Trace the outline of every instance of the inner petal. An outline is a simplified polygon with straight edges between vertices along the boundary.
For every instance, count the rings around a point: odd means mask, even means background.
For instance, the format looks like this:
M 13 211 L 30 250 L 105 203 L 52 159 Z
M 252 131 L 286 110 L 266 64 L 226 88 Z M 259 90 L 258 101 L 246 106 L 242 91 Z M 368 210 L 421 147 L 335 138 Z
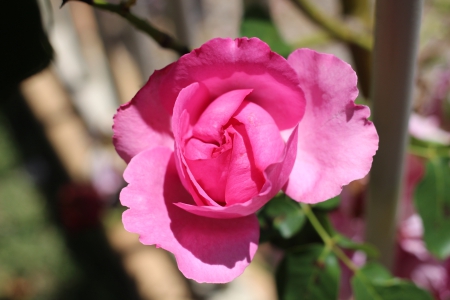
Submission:
M 243 125 L 245 126 L 245 131 L 241 131 L 248 137 L 249 144 L 246 145 L 248 152 L 253 153 L 253 160 L 255 165 L 260 171 L 264 171 L 269 165 L 278 161 L 283 153 L 285 147 L 285 143 L 282 138 L 278 127 L 270 114 L 257 104 L 247 101 L 243 101 L 233 118 Z
M 184 149 L 184 155 L 186 159 L 192 160 L 207 159 L 211 158 L 212 154 L 216 152 L 220 148 L 216 145 L 211 143 L 207 143 L 200 140 L 196 138 L 190 138 L 187 142 Z
M 188 164 L 189 168 L 197 182 L 210 197 L 218 204 L 225 204 L 225 188 L 228 175 L 228 168 L 231 158 L 232 140 L 228 133 L 224 136 L 225 143 L 219 146 L 201 141 L 195 138 L 190 139 L 186 146 L 185 151 L 186 163 Z
M 233 134 L 233 147 L 230 159 L 225 190 L 225 199 L 227 206 L 233 204 L 246 202 L 258 194 L 264 183 L 264 177 L 262 172 L 255 166 L 253 154 L 248 136 L 247 135 L 244 125 L 234 121 L 234 124 L 226 129 Z
M 221 143 L 223 132 L 222 128 L 230 119 L 244 100 L 246 96 L 252 92 L 252 89 L 246 89 L 242 90 L 233 90 L 223 94 L 212 101 L 202 114 L 194 127 L 193 134 L 196 137 L 206 142 L 217 143 Z

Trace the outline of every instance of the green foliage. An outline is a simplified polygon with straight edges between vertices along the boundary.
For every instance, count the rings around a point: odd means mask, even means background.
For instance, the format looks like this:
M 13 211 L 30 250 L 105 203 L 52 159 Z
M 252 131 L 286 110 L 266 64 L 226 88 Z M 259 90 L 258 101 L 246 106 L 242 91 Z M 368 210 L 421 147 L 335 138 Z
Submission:
M 424 290 L 417 287 L 411 282 L 392 277 L 390 273 L 385 268 L 378 264 L 373 263 L 369 263 L 357 271 L 353 277 L 351 282 L 354 294 L 355 300 L 432 300 L 432 296 Z
M 18 159 L 17 152 L 13 151 L 15 150 L 11 141 L 12 138 L 7 129 L 2 116 L 0 114 L 0 178 L 7 175 L 7 174 L 13 166 L 17 165 Z
M 366 254 L 368 258 L 374 258 L 378 257 L 379 254 L 378 249 L 371 245 L 367 243 L 357 243 L 346 237 L 339 234 L 334 234 L 333 239 L 337 245 L 344 249 L 352 250 L 357 251 L 362 251 Z
M 261 6 L 255 5 L 247 8 L 243 19 L 241 25 L 240 32 L 241 36 L 252 37 L 258 37 L 269 45 L 272 51 L 276 52 L 282 56 L 286 57 L 293 51 L 292 47 L 287 44 L 283 39 L 279 33 L 277 29 L 270 18 L 270 16 Z
M 32 298 L 26 299 L 54 299 L 53 296 L 74 279 L 78 271 L 67 250 L 61 234 L 49 220 L 43 197 L 34 185 L 27 173 L 20 167 L 21 159 L 9 133 L 7 125 L 2 115 L 0 115 L 0 258 L 0 299 L 5 299 L 7 286 L 16 280 L 23 280 L 28 286 L 32 286 Z
M 418 212 L 422 219 L 424 228 L 424 240 L 429 251 L 438 258 L 444 259 L 450 256 L 450 171 L 450 158 L 436 158 L 429 161 L 427 164 L 425 177 L 417 187 L 415 193 L 415 205 Z
M 258 37 L 269 45 L 272 51 L 276 52 L 282 56 L 287 57 L 292 51 L 291 47 L 284 42 L 273 23 L 269 21 L 254 19 L 243 19 L 241 26 L 241 36 L 252 37 Z
M 449 147 L 438 142 L 428 141 L 422 140 L 411 136 L 410 139 L 410 145 L 422 148 L 431 149 L 433 150 L 431 151 L 435 151 L 438 153 L 447 154 L 448 157 L 448 153 Z
M 294 201 L 283 194 L 271 200 L 258 214 L 261 227 L 269 232 L 263 237 L 268 239 L 272 236 L 278 233 L 284 238 L 288 239 L 294 236 L 301 228 L 305 222 L 305 216 L 297 202 Z
M 273 199 L 257 214 L 261 225 L 261 242 L 268 241 L 286 251 L 285 255 L 276 272 L 276 278 L 278 294 L 280 300 L 309 299 L 337 299 L 339 292 L 339 280 L 341 271 L 338 258 L 348 265 L 348 259 L 339 248 L 365 252 L 368 258 L 377 258 L 378 250 L 369 244 L 363 243 L 357 243 L 348 238 L 337 233 L 332 226 L 328 218 L 329 211 L 339 207 L 339 198 L 337 197 L 318 205 L 306 206 L 301 206 L 284 194 L 280 193 Z M 351 281 L 354 294 L 356 300 L 386 300 L 395 299 L 432 300 L 431 295 L 418 287 L 411 282 L 392 277 L 390 273 L 381 266 L 374 263 L 369 263 L 361 269 L 355 269 L 355 266 L 347 265 L 356 272 Z M 321 231 L 321 237 L 317 232 Z
M 279 299 L 284 300 L 289 300 L 312 299 L 317 300 L 324 299 L 337 299 L 338 293 L 340 270 L 337 258 L 322 245 L 316 244 L 310 244 L 310 245 L 299 247 L 296 251 L 288 252 L 281 263 L 276 275 L 276 277 Z
M 322 202 L 312 205 L 313 208 L 327 211 L 330 211 L 338 208 L 341 200 L 339 196 L 337 196 L 335 197 L 330 199 L 326 201 Z

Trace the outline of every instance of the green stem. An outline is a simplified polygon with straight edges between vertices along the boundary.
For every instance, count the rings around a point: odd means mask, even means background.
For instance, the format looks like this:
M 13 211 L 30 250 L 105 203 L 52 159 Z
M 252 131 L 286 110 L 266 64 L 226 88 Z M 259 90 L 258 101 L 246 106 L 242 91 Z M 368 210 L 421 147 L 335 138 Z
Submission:
M 435 157 L 435 154 L 429 151 L 429 149 L 410 145 L 408 151 L 411 154 L 421 157 L 429 159 L 431 159 Z
M 120 4 L 111 4 L 104 0 L 77 0 L 83 2 L 84 2 L 96 8 L 118 14 L 119 15 L 129 21 L 133 26 L 142 31 L 155 40 L 161 47 L 173 50 L 177 52 L 180 56 L 190 52 L 188 48 L 177 41 L 167 34 L 159 30 L 153 26 L 146 20 L 139 17 L 130 12 L 129 8 L 136 2 L 132 0 L 129 0 Z M 63 5 L 70 0 L 63 0 Z
M 359 269 L 351 260 L 336 244 L 334 240 L 328 233 L 317 218 L 309 205 L 307 204 L 299 203 L 303 211 L 312 225 L 323 241 L 325 245 L 325 247 L 331 249 L 334 254 L 352 271 L 356 273 Z
M 445 148 L 441 149 L 434 148 L 422 147 L 411 145 L 409 145 L 409 147 L 408 152 L 417 156 L 429 159 L 433 159 L 437 157 L 450 157 L 450 150 Z
M 356 45 L 371 52 L 372 46 L 372 40 L 371 36 L 365 34 L 361 34 L 354 31 L 347 26 L 341 21 L 332 17 L 328 16 L 320 11 L 315 5 L 311 4 L 309 0 L 293 0 L 296 5 L 314 22 L 320 26 L 334 37 L 350 44 Z

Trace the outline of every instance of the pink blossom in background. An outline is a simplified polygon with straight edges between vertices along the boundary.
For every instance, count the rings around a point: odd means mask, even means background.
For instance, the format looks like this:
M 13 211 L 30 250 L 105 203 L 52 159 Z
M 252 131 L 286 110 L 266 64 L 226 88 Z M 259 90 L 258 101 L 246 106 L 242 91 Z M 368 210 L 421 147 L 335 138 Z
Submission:
M 410 154 L 407 159 L 402 197 L 399 217 L 400 221 L 397 236 L 397 251 L 393 273 L 399 277 L 411 280 L 419 286 L 430 291 L 435 299 L 441 300 L 450 299 L 450 259 L 443 263 L 433 258 L 426 248 L 423 238 L 423 227 L 422 222 L 413 205 L 414 190 L 423 178 L 425 171 L 424 160 Z M 341 195 L 341 203 L 338 209 L 332 212 L 329 216 L 334 228 L 339 232 L 357 242 L 363 242 L 364 238 L 365 224 L 364 218 L 365 212 L 364 206 L 366 190 L 366 180 L 358 180 L 345 187 Z M 348 268 L 342 266 L 341 286 L 339 299 L 350 299 L 352 295 L 350 280 L 353 274 Z M 347 252 L 353 261 L 358 264 L 361 252 Z
M 433 115 L 425 117 L 420 115 L 416 113 L 411 113 L 409 121 L 409 133 L 416 138 L 425 141 L 438 143 L 446 145 L 450 145 L 450 133 L 438 127 L 440 122 L 438 117 Z
M 282 189 L 298 202 L 314 203 L 326 200 L 340 193 L 342 186 L 367 174 L 378 145 L 378 136 L 372 123 L 368 121 L 369 111 L 367 107 L 353 104 L 358 93 L 355 73 L 348 64 L 333 56 L 306 49 L 295 50 L 287 60 L 270 50 L 268 45 L 256 38 L 218 39 L 211 40 L 163 69 L 155 72 L 144 86 L 130 102 L 120 107 L 114 118 L 114 144 L 119 155 L 129 164 L 123 176 L 129 184 L 120 195 L 121 203 L 129 208 L 123 215 L 123 224 L 128 231 L 138 233 L 142 243 L 163 248 L 174 254 L 181 272 L 187 277 L 200 282 L 225 283 L 240 275 L 252 259 L 257 249 L 259 237 L 259 225 L 255 213 Z
M 409 279 L 413 281 L 419 286 L 430 291 L 435 299 L 442 300 L 450 299 L 450 259 L 443 263 L 434 258 L 426 248 L 423 238 L 423 225 L 420 217 L 415 210 L 413 202 L 414 189 L 420 182 L 425 174 L 425 165 L 423 160 L 417 157 L 410 155 L 408 159 L 404 197 L 401 208 L 400 223 L 397 240 L 398 240 L 398 245 L 394 275 Z

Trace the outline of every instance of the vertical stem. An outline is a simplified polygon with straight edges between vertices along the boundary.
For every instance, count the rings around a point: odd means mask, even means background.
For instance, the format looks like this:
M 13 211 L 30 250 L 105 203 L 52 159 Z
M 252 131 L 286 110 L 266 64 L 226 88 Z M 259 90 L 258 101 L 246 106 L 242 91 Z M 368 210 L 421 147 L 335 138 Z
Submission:
M 378 247 L 380 251 L 380 262 L 388 268 L 392 267 L 394 256 L 394 247 L 397 224 L 397 212 L 401 189 L 405 157 L 405 151 L 408 140 L 407 127 L 412 99 L 412 91 L 423 0 L 377 0 L 376 7 L 375 43 L 373 57 L 372 89 L 371 94 L 373 102 L 373 120 L 380 137 L 380 146 L 372 167 L 367 210 L 367 226 L 366 233 L 367 241 Z

